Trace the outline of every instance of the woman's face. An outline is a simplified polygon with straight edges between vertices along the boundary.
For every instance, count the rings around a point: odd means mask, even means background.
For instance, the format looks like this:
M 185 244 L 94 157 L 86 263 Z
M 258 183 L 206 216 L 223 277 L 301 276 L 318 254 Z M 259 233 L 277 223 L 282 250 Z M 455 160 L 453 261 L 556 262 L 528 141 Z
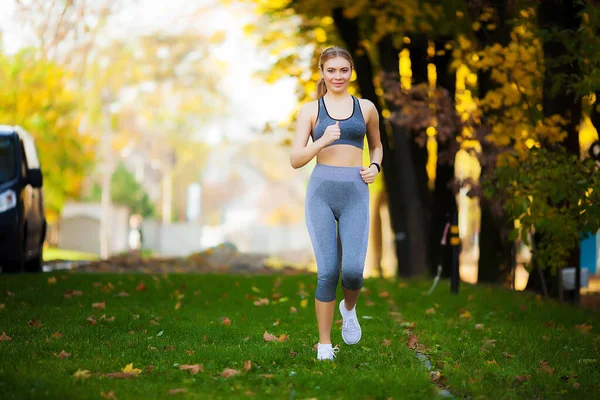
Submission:
M 337 93 L 342 93 L 346 91 L 348 87 L 352 74 L 351 64 L 345 57 L 335 57 L 325 62 L 321 70 L 321 74 L 326 84 L 328 90 Z

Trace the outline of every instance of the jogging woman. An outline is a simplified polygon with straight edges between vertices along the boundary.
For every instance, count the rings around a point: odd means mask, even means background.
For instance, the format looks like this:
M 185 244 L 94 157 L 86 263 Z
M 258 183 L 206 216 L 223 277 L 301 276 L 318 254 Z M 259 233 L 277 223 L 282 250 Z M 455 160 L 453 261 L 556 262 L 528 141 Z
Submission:
M 292 146 L 290 161 L 293 168 L 303 167 L 316 156 L 316 164 L 308 183 L 305 204 L 306 222 L 317 264 L 318 276 L 315 297 L 315 305 L 319 334 L 317 360 L 333 360 L 338 348 L 332 348 L 331 333 L 336 301 L 336 291 L 339 279 L 337 237 L 338 231 L 341 244 L 341 284 L 344 296 L 338 306 L 343 320 L 342 337 L 346 344 L 357 344 L 362 334 L 356 311 L 356 304 L 363 282 L 364 265 L 368 242 L 369 222 L 369 195 L 368 184 L 372 184 L 380 171 L 383 153 L 379 129 L 379 115 L 373 103 L 365 99 L 359 99 L 349 94 L 348 89 L 354 67 L 352 58 L 348 51 L 340 47 L 330 47 L 321 54 L 319 64 L 320 80 L 317 86 L 317 100 L 304 105 L 298 113 L 295 136 Z M 366 134 L 371 163 L 367 168 L 362 165 L 364 138 Z M 313 143 L 307 144 L 310 136 Z

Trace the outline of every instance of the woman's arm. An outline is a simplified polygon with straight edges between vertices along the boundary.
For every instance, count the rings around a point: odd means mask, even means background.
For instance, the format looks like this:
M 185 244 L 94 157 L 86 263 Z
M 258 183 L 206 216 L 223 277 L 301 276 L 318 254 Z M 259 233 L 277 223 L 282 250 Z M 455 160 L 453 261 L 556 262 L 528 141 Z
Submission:
M 369 148 L 370 158 L 371 162 L 376 162 L 380 167 L 382 162 L 383 156 L 383 149 L 380 137 L 379 122 L 379 116 L 376 108 L 374 104 L 367 100 L 368 108 L 367 112 L 369 116 L 367 126 L 367 137 Z M 373 166 L 373 168 L 377 168 Z
M 290 160 L 291 166 L 295 169 L 302 167 L 312 160 L 320 151 L 324 147 L 324 143 L 319 139 L 307 146 L 308 141 L 312 128 L 311 116 L 314 111 L 316 102 L 306 104 L 302 107 L 297 116 L 296 128 L 290 156 Z

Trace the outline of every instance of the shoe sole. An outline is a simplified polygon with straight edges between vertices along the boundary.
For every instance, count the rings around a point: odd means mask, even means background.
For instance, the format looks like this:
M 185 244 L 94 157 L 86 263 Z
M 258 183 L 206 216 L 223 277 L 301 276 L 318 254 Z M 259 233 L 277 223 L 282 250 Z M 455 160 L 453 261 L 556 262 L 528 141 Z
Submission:
M 358 317 L 357 316 L 356 322 L 360 330 L 360 334 L 356 342 L 348 342 L 344 336 L 344 333 L 342 329 L 342 337 L 345 343 L 349 345 L 353 345 L 358 343 L 362 337 L 362 330 L 358 321 Z M 343 316 L 342 310 L 343 304 L 343 302 L 340 302 L 338 307 L 340 312 L 342 315 Z

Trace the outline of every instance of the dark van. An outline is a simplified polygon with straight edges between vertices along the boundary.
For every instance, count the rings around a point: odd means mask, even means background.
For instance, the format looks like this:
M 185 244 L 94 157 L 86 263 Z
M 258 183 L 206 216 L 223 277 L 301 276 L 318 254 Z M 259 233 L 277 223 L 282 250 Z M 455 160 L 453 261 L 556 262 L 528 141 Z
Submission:
M 42 173 L 33 138 L 29 133 L 19 126 L 0 125 L 0 264 L 3 272 L 42 272 L 43 248 L 47 226 L 44 210 L 43 183 Z

